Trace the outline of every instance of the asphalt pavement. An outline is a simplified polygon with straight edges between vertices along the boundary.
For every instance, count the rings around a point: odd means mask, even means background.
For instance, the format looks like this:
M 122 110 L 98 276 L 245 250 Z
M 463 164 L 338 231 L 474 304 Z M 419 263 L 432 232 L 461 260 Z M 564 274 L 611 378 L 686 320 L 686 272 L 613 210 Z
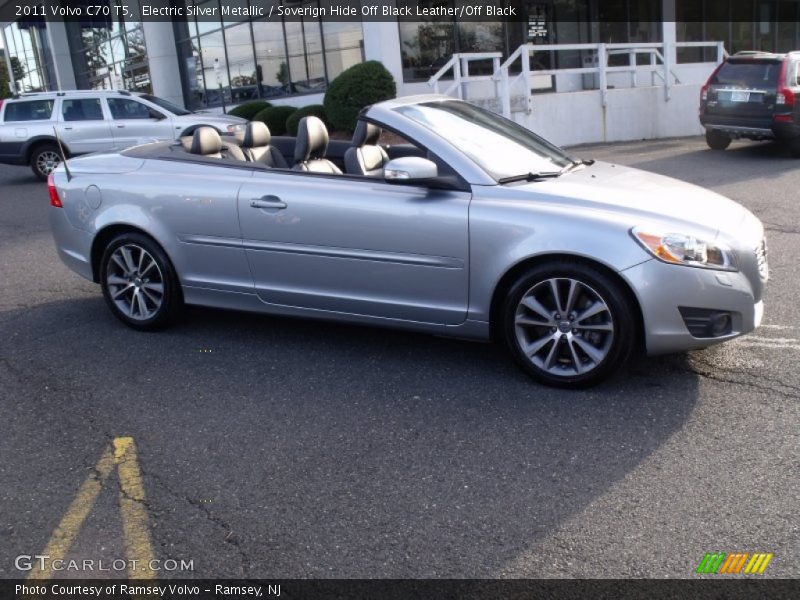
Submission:
M 21 577 L 16 558 L 55 549 L 68 560 L 129 558 L 132 546 L 164 563 L 191 561 L 191 568 L 164 570 L 159 577 L 690 577 L 707 551 L 774 553 L 764 577 L 800 577 L 800 281 L 796 256 L 800 240 L 800 164 L 769 143 L 735 143 L 725 153 L 708 151 L 700 138 L 581 147 L 574 153 L 669 175 L 711 188 L 749 207 L 767 226 L 771 271 L 763 328 L 737 341 L 704 351 L 634 361 L 624 372 L 598 388 L 574 393 L 538 386 L 517 369 L 499 347 L 394 331 L 192 308 L 176 327 L 161 333 L 138 333 L 123 326 L 106 309 L 99 288 L 73 274 L 58 260 L 49 231 L 47 190 L 25 167 L 0 167 L 0 578 Z M 119 463 L 121 438 L 137 450 L 130 464 Z M 104 479 L 102 464 L 108 451 L 118 451 L 114 470 Z

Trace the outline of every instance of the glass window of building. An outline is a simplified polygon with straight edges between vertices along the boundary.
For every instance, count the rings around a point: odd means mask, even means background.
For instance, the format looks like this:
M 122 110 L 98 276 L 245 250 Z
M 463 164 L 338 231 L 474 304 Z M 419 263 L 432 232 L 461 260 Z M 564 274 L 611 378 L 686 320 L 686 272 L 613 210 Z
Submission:
M 6 50 L 12 66 L 13 78 L 17 83 L 19 91 L 26 92 L 46 91 L 55 88 L 53 65 L 44 22 L 31 20 L 13 23 L 4 28 L 3 32 L 6 44 Z
M 98 17 L 91 20 L 66 23 L 68 36 L 78 87 L 84 89 L 123 89 L 142 92 L 152 92 L 145 41 L 141 23 L 135 21 L 125 22 L 113 12 L 107 17 Z
M 798 19 L 800 15 L 800 2 L 793 0 L 766 1 L 762 0 L 737 0 L 733 2 L 720 2 L 716 0 L 676 0 L 677 34 L 678 41 L 722 41 L 730 54 L 745 50 L 758 50 L 783 53 L 796 49 L 800 46 L 800 35 Z M 679 62 L 685 62 L 690 58 L 697 58 L 701 55 L 705 61 L 716 61 L 716 51 L 712 50 L 679 49 L 678 56 Z
M 194 108 L 232 103 L 236 104 L 260 98 L 267 99 L 294 94 L 323 92 L 331 80 L 348 67 L 363 61 L 363 30 L 360 22 L 321 22 L 320 18 L 304 17 L 298 20 L 254 19 L 244 16 L 221 17 L 212 21 L 189 18 L 174 23 L 187 106 Z M 279 0 L 294 7 L 319 7 L 318 0 Z M 219 5 L 218 0 L 182 0 L 184 4 L 211 7 Z M 247 8 L 248 0 L 234 0 L 225 6 Z

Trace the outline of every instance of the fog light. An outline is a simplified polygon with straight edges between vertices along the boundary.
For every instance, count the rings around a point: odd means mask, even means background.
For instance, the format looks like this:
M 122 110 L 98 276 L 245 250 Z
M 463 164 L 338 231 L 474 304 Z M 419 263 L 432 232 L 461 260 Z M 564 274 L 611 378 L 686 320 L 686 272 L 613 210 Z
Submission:
M 719 313 L 711 317 L 709 326 L 711 335 L 713 337 L 717 337 L 725 334 L 731 332 L 731 319 L 729 313 Z

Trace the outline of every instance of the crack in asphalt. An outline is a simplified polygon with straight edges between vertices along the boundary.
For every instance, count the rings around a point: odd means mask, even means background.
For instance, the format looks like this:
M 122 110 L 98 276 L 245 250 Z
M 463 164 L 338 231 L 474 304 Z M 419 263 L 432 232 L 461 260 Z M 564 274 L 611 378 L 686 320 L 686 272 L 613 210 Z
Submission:
M 777 232 L 781 233 L 792 234 L 800 234 L 800 229 L 785 227 L 779 224 L 762 221 L 765 227 L 763 228 L 767 231 Z
M 223 541 L 235 548 L 239 556 L 240 562 L 241 573 L 243 577 L 248 576 L 252 562 L 249 555 L 246 551 L 238 536 L 234 533 L 233 528 L 222 518 L 214 514 L 204 505 L 199 501 L 188 497 L 174 490 L 157 475 L 151 473 L 148 476 L 157 484 L 173 497 L 182 501 L 197 509 L 204 514 L 205 518 L 210 522 L 226 531 L 226 535 Z M 145 476 L 144 469 L 141 474 Z
M 759 381 L 759 376 L 745 371 L 731 369 L 711 363 L 695 357 L 690 358 L 691 363 L 695 363 L 697 367 L 692 364 L 679 370 L 691 373 L 706 379 L 723 383 L 745 386 L 772 393 L 788 399 L 800 399 L 800 387 L 789 384 L 781 383 L 776 382 L 778 387 L 771 385 L 767 385 Z M 756 381 L 749 381 L 727 377 L 714 374 L 718 372 L 740 375 Z

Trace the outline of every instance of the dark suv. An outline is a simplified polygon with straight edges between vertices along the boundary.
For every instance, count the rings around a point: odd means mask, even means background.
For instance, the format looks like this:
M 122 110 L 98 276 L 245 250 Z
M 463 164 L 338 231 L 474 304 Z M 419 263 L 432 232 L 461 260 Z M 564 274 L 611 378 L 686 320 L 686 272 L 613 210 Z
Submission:
M 785 142 L 794 156 L 800 157 L 800 85 L 798 67 L 800 60 L 800 51 L 781 54 L 758 52 L 740 52 L 725 60 L 713 73 L 701 91 L 700 120 L 706 131 L 706 139 L 709 147 L 715 150 L 725 150 L 733 138 L 744 138 L 756 140 L 777 139 Z

